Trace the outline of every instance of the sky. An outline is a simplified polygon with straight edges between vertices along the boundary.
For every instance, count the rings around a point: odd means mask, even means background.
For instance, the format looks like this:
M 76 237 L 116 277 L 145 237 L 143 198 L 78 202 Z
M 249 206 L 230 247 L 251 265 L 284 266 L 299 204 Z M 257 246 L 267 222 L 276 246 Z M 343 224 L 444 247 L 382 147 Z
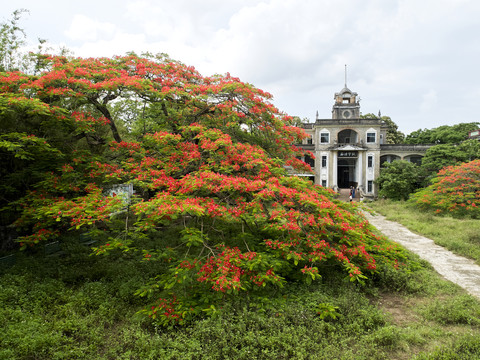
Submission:
M 320 118 L 330 118 L 335 94 L 345 86 L 345 65 L 347 65 L 347 86 L 361 97 L 361 112 L 390 116 L 403 133 L 466 122 L 480 122 L 480 0 L 354 0 L 346 1 L 324 0 L 96 0 L 71 1 L 67 0 L 0 0 L 0 23 L 9 20 L 14 10 L 22 8 L 30 11 L 21 18 L 19 25 L 25 30 L 30 47 L 36 47 L 38 38 L 46 39 L 53 50 L 64 46 L 80 57 L 97 57 L 123 55 L 130 51 L 137 52 L 166 53 L 172 58 L 195 68 L 204 76 L 228 73 L 273 95 L 273 104 L 283 112 L 314 123 L 317 110 Z

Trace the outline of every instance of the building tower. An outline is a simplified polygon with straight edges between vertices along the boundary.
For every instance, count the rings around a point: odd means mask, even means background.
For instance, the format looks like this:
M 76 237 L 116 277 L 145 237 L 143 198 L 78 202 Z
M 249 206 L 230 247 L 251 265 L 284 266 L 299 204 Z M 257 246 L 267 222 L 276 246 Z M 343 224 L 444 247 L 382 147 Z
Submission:
M 345 86 L 339 93 L 335 93 L 334 100 L 335 100 L 332 111 L 332 119 L 358 119 L 360 116 L 360 107 L 358 99 L 358 94 L 355 92 L 353 92 Z

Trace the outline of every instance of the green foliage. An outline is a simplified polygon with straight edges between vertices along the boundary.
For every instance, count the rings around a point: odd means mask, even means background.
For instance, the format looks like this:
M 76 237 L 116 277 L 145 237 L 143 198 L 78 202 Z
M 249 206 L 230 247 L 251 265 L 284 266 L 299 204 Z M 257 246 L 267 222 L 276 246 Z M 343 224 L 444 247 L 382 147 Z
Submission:
M 405 136 L 402 132 L 398 130 L 398 125 L 391 120 L 391 118 L 387 116 L 382 116 L 381 119 L 386 123 L 388 127 L 386 137 L 386 143 L 389 144 L 400 144 L 404 143 Z
M 468 334 L 462 336 L 451 344 L 442 346 L 437 349 L 433 352 L 429 354 L 422 354 L 413 358 L 415 360 L 468 360 L 480 358 L 480 337 L 477 335 Z
M 463 123 L 452 125 L 445 125 L 431 129 L 420 129 L 407 135 L 405 139 L 405 143 L 410 144 L 457 144 L 467 139 L 469 132 L 476 130 L 480 127 L 480 123 L 476 122 L 472 122 L 470 123 Z
M 463 141 L 459 144 L 439 144 L 428 149 L 422 160 L 422 169 L 428 174 L 436 173 L 445 167 L 456 165 L 463 162 L 468 162 L 480 158 L 480 142 L 471 139 Z
M 435 321 L 444 324 L 463 324 L 475 326 L 480 325 L 480 306 L 477 300 L 470 296 L 466 295 L 460 297 L 450 298 L 443 300 L 436 300 L 423 309 L 421 311 L 424 316 L 427 320 Z
M 376 274 L 367 287 L 344 281 L 343 276 L 332 269 L 323 269 L 323 280 L 308 286 L 302 282 L 289 282 L 282 288 L 264 293 L 263 306 L 259 307 L 259 298 L 251 298 L 245 293 L 229 302 L 222 302 L 208 318 L 197 318 L 184 327 L 162 327 L 149 323 L 134 313 L 143 306 L 142 299 L 132 295 L 134 291 L 162 269 L 159 263 L 150 261 L 138 262 L 134 253 L 124 253 L 119 257 L 92 257 L 88 248 L 80 245 L 73 236 L 62 240 L 62 247 L 66 252 L 63 257 L 53 258 L 19 253 L 17 264 L 0 274 L 0 325 L 2 329 L 0 340 L 0 358 L 23 360 L 34 358 L 115 359 L 293 359 L 323 359 L 328 358 L 356 360 L 410 358 L 415 352 L 424 351 L 426 356 L 433 350 L 432 354 L 449 353 L 447 348 L 436 348 L 436 342 L 442 346 L 448 341 L 453 343 L 459 354 L 478 354 L 474 339 L 478 340 L 479 332 L 465 316 L 471 308 L 478 320 L 478 302 L 472 298 L 458 293 L 458 287 L 446 287 L 438 275 L 408 260 L 408 279 L 394 274 L 383 279 L 383 272 Z M 386 309 L 379 306 L 385 299 L 392 299 L 397 304 L 405 304 L 416 299 L 422 306 L 412 306 L 405 315 L 416 320 L 397 326 Z M 326 315 L 323 320 L 317 313 L 319 309 Z M 456 334 L 450 330 L 453 323 L 456 327 Z M 460 335 L 465 332 L 472 333 L 466 337 Z
M 402 160 L 396 160 L 391 163 L 386 163 L 379 176 L 376 181 L 379 186 L 379 196 L 395 200 L 406 200 L 413 191 L 419 187 L 419 170 L 418 166 L 410 162 Z
M 316 309 L 317 313 L 322 320 L 336 320 L 340 315 L 337 310 L 340 308 L 330 303 L 321 303 L 317 305 Z

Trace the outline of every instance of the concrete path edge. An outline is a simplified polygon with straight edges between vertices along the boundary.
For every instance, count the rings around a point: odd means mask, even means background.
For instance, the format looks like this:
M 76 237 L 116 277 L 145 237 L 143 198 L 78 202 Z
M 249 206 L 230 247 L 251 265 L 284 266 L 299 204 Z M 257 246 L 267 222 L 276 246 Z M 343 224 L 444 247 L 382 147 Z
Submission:
M 444 248 L 435 244 L 433 240 L 414 233 L 401 224 L 388 220 L 383 216 L 379 214 L 373 215 L 364 211 L 363 213 L 368 221 L 391 240 L 400 244 L 409 250 L 417 254 L 423 259 L 429 262 L 440 275 L 463 288 L 470 294 L 480 299 L 480 266 L 476 264 L 473 260 L 459 256 Z

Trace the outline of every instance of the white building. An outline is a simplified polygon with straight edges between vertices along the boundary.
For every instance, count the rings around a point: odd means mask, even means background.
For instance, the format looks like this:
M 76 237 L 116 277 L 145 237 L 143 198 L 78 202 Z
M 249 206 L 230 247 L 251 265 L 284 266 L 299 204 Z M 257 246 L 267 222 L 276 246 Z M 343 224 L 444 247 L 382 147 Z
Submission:
M 316 184 L 335 189 L 347 188 L 354 186 L 367 195 L 375 196 L 378 190 L 374 182 L 379 175 L 381 164 L 398 159 L 419 162 L 430 145 L 400 145 L 386 144 L 388 126 L 384 121 L 378 118 L 360 118 L 360 108 L 358 94 L 345 87 L 335 95 L 331 119 L 316 119 L 315 123 L 303 123 L 302 127 L 311 136 L 300 145 L 303 149 L 310 150 L 315 156 L 315 160 L 305 156 L 304 160 L 312 166 L 314 174 L 296 174 L 302 176 L 309 176 Z

